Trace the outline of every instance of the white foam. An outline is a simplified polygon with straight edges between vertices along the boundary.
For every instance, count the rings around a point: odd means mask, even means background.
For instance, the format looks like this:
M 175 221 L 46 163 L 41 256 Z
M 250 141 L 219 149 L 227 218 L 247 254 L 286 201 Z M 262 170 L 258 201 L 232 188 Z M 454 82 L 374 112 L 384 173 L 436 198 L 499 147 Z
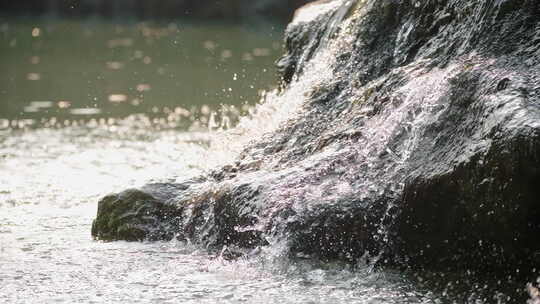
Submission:
M 290 25 L 296 25 L 302 23 L 306 23 L 311 21 L 315 19 L 319 16 L 324 14 L 336 8 L 342 4 L 342 1 L 334 0 L 335 1 L 329 0 L 331 1 L 318 1 L 304 6 L 296 11 L 293 19 Z

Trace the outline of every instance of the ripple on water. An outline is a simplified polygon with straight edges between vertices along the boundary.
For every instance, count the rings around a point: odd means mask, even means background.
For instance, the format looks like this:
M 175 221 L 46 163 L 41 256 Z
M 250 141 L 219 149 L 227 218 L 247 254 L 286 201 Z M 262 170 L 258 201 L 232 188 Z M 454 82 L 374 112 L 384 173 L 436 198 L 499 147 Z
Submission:
M 374 303 L 408 303 L 414 299 L 421 299 L 424 295 L 391 274 L 378 275 L 342 270 L 318 268 L 314 265 L 268 260 L 269 255 L 231 262 L 210 257 L 204 250 L 178 242 L 161 243 L 95 242 L 90 238 L 89 229 L 96 211 L 96 201 L 106 193 L 142 183 L 156 176 L 171 176 L 182 171 L 187 175 L 200 173 L 206 167 L 192 164 L 208 164 L 212 162 L 204 146 L 185 142 L 196 140 L 197 134 L 157 132 L 143 140 L 132 141 L 108 131 L 88 132 L 86 137 L 80 137 L 81 132 L 76 126 L 53 130 L 40 129 L 16 133 L 0 144 L 0 154 L 8 155 L 0 164 L 2 171 L 10 173 L 0 175 L 1 196 L 13 202 L 3 203 L 0 227 L 0 302 L 15 303 L 40 302 L 149 303 L 160 302 L 183 303 L 319 303 L 327 302 Z M 413 296 L 406 296 L 405 289 L 412 289 Z

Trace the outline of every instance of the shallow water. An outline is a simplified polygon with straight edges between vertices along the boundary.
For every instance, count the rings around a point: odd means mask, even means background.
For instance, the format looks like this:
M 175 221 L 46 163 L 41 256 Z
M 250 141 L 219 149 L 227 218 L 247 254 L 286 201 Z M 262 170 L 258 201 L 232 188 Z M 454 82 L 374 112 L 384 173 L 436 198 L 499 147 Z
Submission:
M 293 261 L 284 256 L 280 244 L 276 243 L 247 258 L 231 262 L 212 255 L 200 247 L 175 241 L 154 243 L 102 242 L 91 240 L 90 229 L 99 198 L 108 193 L 140 185 L 151 180 L 184 179 L 231 160 L 245 141 L 236 135 L 208 130 L 220 129 L 208 108 L 225 100 L 239 108 L 247 101 L 252 105 L 259 99 L 251 87 L 263 88 L 272 83 L 270 78 L 259 79 L 260 83 L 247 76 L 271 68 L 270 56 L 252 56 L 262 60 L 248 70 L 253 61 L 239 60 L 237 67 L 250 62 L 245 68 L 247 80 L 236 79 L 232 70 L 217 72 L 210 82 L 192 81 L 193 95 L 178 95 L 173 82 L 167 83 L 157 79 L 144 81 L 144 103 L 134 103 L 129 88 L 142 83 L 142 79 L 135 79 L 124 87 L 119 82 L 143 65 L 130 70 L 125 66 L 114 72 L 123 73 L 110 78 L 111 90 L 96 84 L 87 87 L 98 92 L 98 103 L 88 103 L 83 79 L 75 80 L 69 96 L 64 96 L 52 85 L 50 95 L 41 95 L 47 73 L 43 71 L 36 80 L 25 79 L 29 70 L 17 60 L 18 52 L 1 48 L 15 61 L 10 63 L 1 55 L 2 63 L 12 67 L 11 72 L 2 72 L 2 84 L 17 74 L 22 85 L 3 87 L 0 103 L 0 118 L 5 123 L 0 128 L 0 284 L 0 302 L 13 303 L 123 303 L 127 302 L 140 303 L 451 303 L 455 300 L 430 291 L 408 275 L 393 270 L 375 270 L 370 264 L 362 264 L 352 271 L 349 266 L 302 260 Z M 306 88 L 297 86 L 275 104 L 259 106 L 257 118 L 243 120 L 234 132 L 256 137 L 282 123 L 301 104 Z M 210 26 L 196 30 L 213 33 L 234 45 L 251 50 L 271 48 L 276 37 L 258 34 L 246 37 L 243 29 Z M 231 92 L 239 92 L 244 98 L 221 95 L 216 99 L 199 94 L 201 90 L 219 92 L 230 80 L 240 83 Z M 506 302 L 503 295 L 493 294 L 486 300 L 473 295 L 473 286 L 466 300 L 459 298 L 458 303 Z M 151 48 L 144 53 L 169 54 L 170 65 L 183 61 L 172 52 L 188 52 L 175 46 L 162 52 Z M 195 68 L 184 70 L 179 66 L 170 66 L 174 72 L 190 78 Z M 34 26 L 17 24 L 14 28 L 31 36 Z M 125 101 L 110 101 L 112 92 L 127 96 Z M 315 66 L 314 78 L 304 85 L 308 87 L 315 81 L 321 81 Z M 230 110 L 225 117 L 236 120 L 240 112 Z M 19 89 L 28 81 L 36 84 L 38 88 Z M 109 37 L 94 42 L 106 49 Z M 71 70 L 86 70 L 88 66 L 78 66 L 75 59 Z M 93 69 L 110 72 L 106 63 Z M 59 99 L 70 97 L 69 107 Z M 57 76 L 60 84 L 70 76 Z M 31 103 L 38 98 L 51 103 Z M 326 60 L 321 60 L 320 69 L 325 69 Z M 204 33 L 197 41 L 208 41 Z M 125 26 L 123 35 L 133 29 Z M 52 28 L 63 27 L 64 20 Z M 20 61 L 32 55 L 23 54 Z M 239 44 L 239 34 L 245 41 Z M 152 59 L 151 66 L 159 59 Z M 149 74 L 146 69 L 140 75 Z M 105 30 L 100 34 L 108 37 Z
M 397 273 L 387 272 L 375 272 L 368 266 L 352 273 L 347 267 L 294 262 L 280 256 L 279 245 L 265 249 L 263 253 L 250 259 L 230 262 L 209 255 L 204 249 L 178 242 L 159 243 L 98 242 L 90 238 L 90 226 L 96 212 L 96 202 L 104 194 L 131 186 L 139 185 L 153 178 L 172 178 L 182 171 L 184 177 L 201 172 L 208 166 L 208 152 L 204 147 L 190 142 L 197 139 L 197 134 L 177 131 L 155 131 L 146 137 L 135 140 L 123 138 L 105 128 L 67 127 L 60 129 L 41 129 L 25 131 L 14 131 L 0 138 L 1 163 L 0 190 L 0 283 L 3 287 L 0 291 L 0 302 L 15 303 L 85 302 L 92 303 L 129 302 L 142 303 L 156 302 L 193 303 L 329 303 L 349 302 L 356 303 L 431 303 L 435 301 Z M 128 131 L 136 138 L 137 127 Z
M 220 161 L 207 148 L 192 142 L 205 139 L 206 135 L 192 132 L 170 131 L 154 131 L 142 138 L 137 136 L 138 128 L 134 124 L 123 131 L 132 137 L 123 137 L 105 127 L 68 127 L 56 129 L 19 130 L 0 136 L 0 171 L 0 285 L 0 302 L 13 303 L 71 303 L 75 302 L 96 303 L 123 303 L 127 301 L 138 303 L 408 303 L 453 303 L 446 298 L 420 286 L 411 276 L 393 270 L 376 270 L 367 263 L 351 271 L 350 266 L 309 261 L 293 261 L 284 256 L 279 244 L 275 244 L 248 258 L 232 262 L 210 254 L 202 248 L 181 242 L 131 243 L 122 241 L 106 243 L 92 240 L 90 233 L 91 223 L 95 215 L 98 199 L 105 194 L 156 179 L 175 178 L 181 172 L 179 179 L 202 172 Z M 506 296 L 495 294 L 485 303 L 490 303 L 498 299 L 505 303 Z M 480 303 L 472 295 L 470 301 L 460 300 L 456 303 Z

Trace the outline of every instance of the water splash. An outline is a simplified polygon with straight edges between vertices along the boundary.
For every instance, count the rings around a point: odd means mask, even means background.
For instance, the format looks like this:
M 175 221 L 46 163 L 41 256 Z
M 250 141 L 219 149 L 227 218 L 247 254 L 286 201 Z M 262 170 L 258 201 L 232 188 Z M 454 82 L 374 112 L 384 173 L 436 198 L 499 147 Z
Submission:
M 530 284 L 527 284 L 527 290 L 529 294 L 530 298 L 527 302 L 527 304 L 540 304 L 540 290 L 532 284 L 528 283 Z M 538 284 L 540 284 L 540 278 L 538 278 L 537 281 Z
M 223 165 L 234 161 L 245 148 L 256 139 L 266 138 L 279 128 L 286 127 L 287 123 L 290 119 L 298 119 L 303 107 L 309 99 L 309 94 L 315 87 L 319 87 L 332 80 L 333 75 L 330 71 L 330 67 L 334 64 L 336 54 L 340 45 L 337 44 L 316 54 L 312 60 L 308 63 L 305 69 L 306 71 L 302 78 L 295 80 L 285 91 L 281 92 L 277 89 L 269 92 L 264 92 L 260 101 L 254 108 L 250 109 L 248 115 L 241 117 L 236 125 L 230 129 L 220 129 L 212 135 L 210 149 L 215 157 L 219 157 L 219 161 L 214 163 Z

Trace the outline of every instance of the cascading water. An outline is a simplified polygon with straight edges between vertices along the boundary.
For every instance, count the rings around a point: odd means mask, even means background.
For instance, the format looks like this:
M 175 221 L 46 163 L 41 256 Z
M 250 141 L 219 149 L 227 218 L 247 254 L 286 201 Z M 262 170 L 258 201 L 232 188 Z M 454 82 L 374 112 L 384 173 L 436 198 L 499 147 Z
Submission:
M 536 173 L 528 171 L 521 177 L 493 169 L 491 180 L 477 164 L 491 164 L 498 169 L 511 162 L 534 168 L 538 162 L 526 163 L 537 150 L 532 143 L 527 151 L 516 143 L 519 159 L 490 157 L 502 137 L 539 127 L 537 99 L 524 95 L 522 88 L 534 85 L 534 71 L 520 83 L 512 75 L 497 92 L 490 85 L 500 83 L 497 61 L 485 54 L 469 53 L 446 62 L 435 55 L 445 50 L 454 55 L 454 49 L 438 45 L 438 31 L 468 8 L 457 4 L 447 16 L 443 3 L 399 3 L 391 1 L 323 1 L 299 11 L 287 30 L 287 55 L 278 63 L 283 82 L 280 88 L 265 94 L 264 99 L 232 128 L 227 128 L 227 118 L 208 117 L 210 132 L 179 133 L 173 130 L 141 132 L 143 128 L 126 123 L 119 139 L 118 125 L 93 128 L 85 139 L 77 135 L 89 130 L 77 127 L 21 133 L 9 132 L 0 140 L 0 152 L 9 156 L 2 169 L 23 175 L 0 176 L 2 206 L 15 205 L 3 218 L 2 243 L 0 280 L 6 286 L 0 293 L 0 299 L 12 302 L 39 301 L 137 302 L 236 303 L 242 302 L 265 303 L 523 303 L 528 290 L 531 304 L 538 299 L 537 289 L 514 272 L 502 278 L 470 268 L 463 276 L 452 264 L 469 268 L 468 253 L 478 265 L 510 263 L 500 248 L 483 225 L 525 229 L 519 225 L 488 221 L 476 226 L 465 220 L 459 224 L 469 231 L 478 253 L 460 251 L 470 240 L 454 240 L 452 218 L 470 216 L 460 209 L 465 201 L 480 205 L 475 217 L 499 213 L 489 200 L 497 189 L 514 189 L 497 183 L 505 173 L 525 184 L 535 180 Z M 138 188 L 103 198 L 92 231 L 97 239 L 160 240 L 156 242 L 91 242 L 87 235 L 98 195 L 128 187 Z M 427 10 L 440 6 L 444 8 L 427 30 L 417 19 Z M 520 192 L 518 196 L 534 219 L 537 210 L 529 199 L 534 193 Z M 532 248 L 519 271 L 527 268 L 536 248 L 520 235 L 515 240 Z M 466 49 L 475 33 L 465 35 L 460 51 Z M 41 200 L 55 201 L 37 211 L 35 204 Z M 478 17 L 492 4 L 476 5 Z M 519 111 L 521 103 L 530 103 L 527 114 Z M 441 269 L 416 266 L 440 263 Z M 479 243 L 474 232 L 485 233 Z M 53 231 L 59 227 L 65 232 L 60 236 Z M 442 212 L 436 206 L 450 204 Z M 435 221 L 449 226 L 430 226 Z M 513 132 L 505 133 L 507 121 Z M 47 237 L 34 238 L 47 230 Z M 17 223 L 25 217 L 32 222 Z
M 538 95 L 524 94 L 521 84 L 536 92 L 534 68 L 508 73 L 515 85 L 508 88 L 509 78 L 497 80 L 510 63 L 500 53 L 502 49 L 529 58 L 539 51 L 536 45 L 516 45 L 498 46 L 497 34 L 487 24 L 502 17 L 503 31 L 516 27 L 527 42 L 534 37 L 534 22 L 524 17 L 511 22 L 503 16 L 512 12 L 511 6 L 477 1 L 470 7 L 464 4 L 376 1 L 322 1 L 300 10 L 288 28 L 285 41 L 287 52 L 278 64 L 282 79 L 281 89 L 269 95 L 252 117 L 245 119 L 222 140 L 216 140 L 218 149 L 237 143 L 225 165 L 196 180 L 179 181 L 177 194 L 167 194 L 169 189 L 160 184 L 149 185 L 135 192 L 109 196 L 100 201 L 104 211 L 148 200 L 144 207 L 151 211 L 154 224 L 139 220 L 125 221 L 105 212 L 98 212 L 94 236 L 105 239 L 159 238 L 170 229 L 179 237 L 231 256 L 261 251 L 266 246 L 283 250 L 278 256 L 348 261 L 353 264 L 366 259 L 377 264 L 457 271 L 459 267 L 477 275 L 479 269 L 508 278 L 504 286 L 516 286 L 522 278 L 511 272 L 535 274 L 539 270 L 533 267 L 538 249 L 533 237 L 538 231 L 536 190 L 521 187 L 538 181 Z M 534 104 L 526 115 L 516 115 L 527 102 Z M 539 7 L 528 1 L 529 10 L 520 9 L 525 16 Z M 477 16 L 494 15 L 476 24 Z M 465 274 L 466 282 L 481 280 Z M 488 32 L 486 39 L 478 39 L 479 32 Z M 496 289 L 504 289 L 499 279 Z
M 335 60 L 336 48 L 319 51 L 309 63 L 304 78 L 296 80 L 285 93 L 270 92 L 248 117 L 243 117 L 233 129 L 209 124 L 210 132 L 201 132 L 197 126 L 190 133 L 168 128 L 167 121 L 155 123 L 147 117 L 134 116 L 119 120 L 91 120 L 86 123 L 75 121 L 58 128 L 54 123 L 27 130 L 17 128 L 10 123 L 0 131 L 0 152 L 2 156 L 0 184 L 0 302 L 13 303 L 83 302 L 94 303 L 128 302 L 139 303 L 171 302 L 194 303 L 277 303 L 342 302 L 363 303 L 367 301 L 391 303 L 429 302 L 437 297 L 419 288 L 393 271 L 373 272 L 371 266 L 351 271 L 348 265 L 315 263 L 310 261 L 293 261 L 285 254 L 288 248 L 277 240 L 272 246 L 265 246 L 236 261 L 227 261 L 227 252 L 219 250 L 217 258 L 199 247 L 178 241 L 149 243 L 105 242 L 92 241 L 88 234 L 99 196 L 125 187 L 138 187 L 150 180 L 184 179 L 197 176 L 217 166 L 223 166 L 235 160 L 246 145 L 258 138 L 272 141 L 271 132 L 288 125 L 287 121 L 301 114 L 312 88 L 333 80 L 329 67 Z M 270 169 L 253 174 L 260 183 L 281 175 Z M 176 113 L 184 118 L 186 110 L 179 108 Z M 249 226 L 237 229 L 262 229 Z M 257 159 L 245 159 L 249 164 Z M 267 241 L 274 242 L 269 235 Z
M 331 80 L 328 65 L 336 60 L 332 51 L 320 51 L 309 67 L 310 72 L 282 95 L 271 91 L 248 117 L 243 117 L 232 130 L 224 124 L 208 124 L 212 132 L 204 132 L 193 111 L 178 107 L 158 118 L 136 115 L 123 119 L 90 119 L 83 121 L 84 115 L 99 113 L 100 109 L 73 109 L 72 113 L 82 116 L 64 120 L 55 117 L 37 122 L 27 119 L 0 120 L 0 286 L 0 302 L 15 303 L 85 302 L 90 303 L 146 303 L 165 302 L 200 303 L 259 303 L 354 302 L 377 301 L 400 303 L 436 298 L 405 280 L 395 272 L 374 273 L 368 268 L 352 273 L 346 265 L 332 265 L 292 261 L 282 253 L 287 251 L 277 243 L 252 252 L 251 256 L 234 261 L 226 261 L 227 251 L 217 258 L 199 247 L 178 241 L 148 243 L 98 242 L 91 240 L 88 234 L 96 209 L 96 202 L 100 196 L 123 188 L 138 187 L 151 180 L 182 180 L 234 161 L 246 145 L 258 138 L 272 139 L 268 134 L 299 114 L 308 97 L 311 87 Z M 39 110 L 53 110 L 54 102 L 32 104 Z M 174 125 L 195 119 L 192 126 Z M 69 101 L 61 101 L 58 106 L 69 106 Z M 43 55 L 39 60 L 46 62 L 47 56 Z M 260 174 L 271 176 L 270 172 Z

